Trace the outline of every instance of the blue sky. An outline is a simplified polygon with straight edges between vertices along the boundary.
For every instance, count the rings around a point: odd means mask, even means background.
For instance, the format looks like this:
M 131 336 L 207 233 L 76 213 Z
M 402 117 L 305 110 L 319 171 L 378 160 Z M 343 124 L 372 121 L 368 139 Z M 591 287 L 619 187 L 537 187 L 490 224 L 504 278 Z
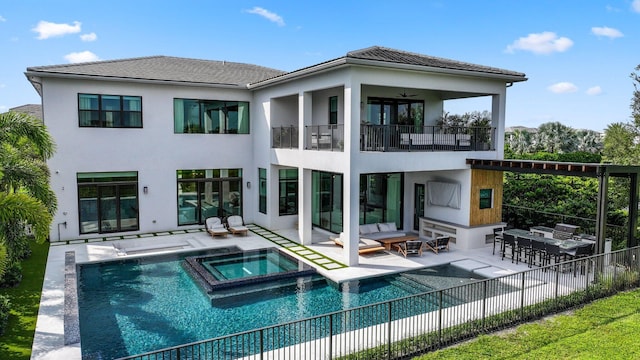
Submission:
M 0 111 L 28 103 L 39 103 L 40 99 L 23 74 L 27 67 L 75 62 L 161 55 L 250 63 L 290 71 L 342 56 L 349 51 L 376 45 L 507 69 L 526 73 L 529 81 L 516 84 L 508 90 L 506 125 L 536 127 L 545 122 L 557 121 L 577 129 L 604 130 L 610 123 L 630 121 L 630 107 L 633 85 L 629 75 L 640 62 L 640 0 L 561 0 L 515 1 L 511 0 L 367 1 L 242 1 L 188 0 L 175 1 L 127 0 L 94 1 L 82 0 L 0 0 L 0 41 L 3 54 L 0 58 Z M 450 111 L 490 110 L 487 105 L 471 103 Z

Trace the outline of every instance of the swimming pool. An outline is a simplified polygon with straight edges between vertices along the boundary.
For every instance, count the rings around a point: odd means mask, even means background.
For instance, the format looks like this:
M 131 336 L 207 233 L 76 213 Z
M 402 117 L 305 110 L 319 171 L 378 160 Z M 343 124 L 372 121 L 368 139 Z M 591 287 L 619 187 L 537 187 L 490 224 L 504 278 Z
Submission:
M 241 292 L 230 298 L 234 301 L 213 307 L 211 300 L 181 266 L 183 258 L 201 254 L 167 255 L 93 264 L 78 264 L 78 293 L 81 341 L 83 358 L 91 359 L 104 358 L 115 358 L 225 335 L 402 297 L 473 281 L 480 277 L 457 268 L 423 269 L 396 275 L 344 283 L 338 286 L 317 275 L 304 277 L 272 287 L 266 286 L 254 288 L 250 296 L 245 296 Z M 447 299 L 451 306 L 462 299 Z M 228 249 L 218 249 L 218 253 L 230 252 Z

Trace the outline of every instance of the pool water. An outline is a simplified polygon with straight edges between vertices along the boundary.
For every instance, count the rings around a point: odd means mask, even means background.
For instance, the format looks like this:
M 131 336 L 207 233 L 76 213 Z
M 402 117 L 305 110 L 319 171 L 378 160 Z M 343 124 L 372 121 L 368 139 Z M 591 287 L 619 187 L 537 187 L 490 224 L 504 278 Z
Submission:
M 253 292 L 250 296 L 243 296 L 241 292 L 233 298 L 231 305 L 213 306 L 210 298 L 180 265 L 186 255 L 161 256 L 92 264 L 78 265 L 78 296 L 81 340 L 83 359 L 101 359 L 122 357 L 291 321 L 364 305 L 385 301 L 441 288 L 459 285 L 461 281 L 474 281 L 471 274 L 462 270 L 453 269 L 452 278 L 435 270 L 424 269 L 406 274 L 349 282 L 337 286 L 316 275 L 291 280 L 287 286 L 263 286 L 262 291 Z
M 249 256 L 243 256 L 242 254 L 231 256 L 217 256 L 213 258 L 206 259 L 201 262 L 204 267 L 218 280 L 228 280 L 267 275 L 297 270 L 298 263 L 285 257 L 281 257 L 276 253 L 270 252 L 263 254 L 253 254 Z

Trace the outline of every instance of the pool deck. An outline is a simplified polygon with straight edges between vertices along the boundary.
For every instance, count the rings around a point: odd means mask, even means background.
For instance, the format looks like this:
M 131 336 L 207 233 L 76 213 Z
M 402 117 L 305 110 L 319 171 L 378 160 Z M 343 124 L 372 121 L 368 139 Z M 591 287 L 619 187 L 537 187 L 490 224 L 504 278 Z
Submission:
M 65 301 L 65 254 L 74 250 L 77 263 L 96 262 L 145 256 L 162 253 L 188 251 L 218 247 L 237 246 L 244 250 L 278 246 L 273 242 L 251 232 L 246 236 L 211 237 L 205 232 L 197 231 L 170 235 L 142 237 L 133 239 L 89 242 L 82 242 L 66 245 L 52 244 L 49 253 L 32 350 L 31 359 L 44 360 L 54 359 L 81 360 L 80 344 L 65 345 L 64 329 Z M 492 277 L 527 270 L 527 264 L 514 264 L 507 260 L 501 261 L 499 254 L 492 255 L 492 246 L 488 245 L 482 249 L 462 250 L 456 249 L 455 244 L 451 244 L 449 252 L 434 253 L 426 250 L 422 256 L 412 256 L 405 258 L 393 250 L 361 255 L 358 267 L 349 267 L 330 270 L 316 266 L 318 272 L 336 282 L 382 275 L 435 265 L 454 262 L 463 268 L 472 269 L 485 276 Z M 335 245 L 324 232 L 314 231 L 312 244 L 306 247 L 338 262 L 344 262 L 343 249 Z M 294 241 L 298 241 L 298 234 L 296 229 L 275 231 L 280 235 Z

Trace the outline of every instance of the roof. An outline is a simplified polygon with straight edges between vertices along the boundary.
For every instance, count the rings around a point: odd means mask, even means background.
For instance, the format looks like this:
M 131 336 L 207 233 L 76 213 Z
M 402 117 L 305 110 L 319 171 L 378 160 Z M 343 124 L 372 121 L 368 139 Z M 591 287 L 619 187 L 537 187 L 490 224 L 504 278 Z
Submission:
M 414 65 L 453 70 L 459 70 L 511 76 L 518 77 L 523 77 L 523 81 L 526 74 L 518 72 L 492 67 L 463 62 L 409 52 L 382 47 L 375 46 L 347 53 L 346 58 L 360 59 L 410 65 Z
M 43 118 L 42 106 L 38 104 L 25 104 L 27 105 L 17 106 L 19 107 L 10 108 L 9 111 L 11 111 L 28 114 L 38 119 L 42 120 Z
M 332 67 L 351 64 L 361 64 L 385 67 L 395 66 L 416 68 L 425 71 L 435 71 L 478 76 L 496 77 L 510 82 L 527 80 L 524 73 L 403 51 L 377 46 L 348 52 L 345 56 L 290 72 L 286 72 L 256 65 L 222 61 L 203 60 L 163 56 L 155 56 L 83 63 L 32 67 L 27 68 L 27 75 L 37 89 L 37 81 L 33 81 L 32 77 L 37 76 L 89 77 L 177 82 L 212 85 L 222 85 L 253 88 L 288 80 L 323 71 Z
M 283 71 L 255 65 L 223 61 L 215 61 L 163 56 L 144 57 L 72 64 L 31 67 L 27 68 L 27 75 L 51 75 L 92 77 L 148 80 L 240 86 L 244 87 L 249 83 L 273 77 L 284 73 Z
M 348 64 L 365 64 L 384 67 L 395 66 L 413 67 L 425 71 L 447 72 L 460 74 L 465 73 L 469 75 L 495 77 L 502 78 L 509 82 L 526 81 L 527 79 L 524 73 L 493 67 L 486 66 L 415 53 L 377 46 L 348 52 L 345 56 L 327 61 L 287 73 L 281 74 L 269 79 L 265 79 L 252 83 L 249 87 L 257 87 L 321 71 L 333 67 Z

